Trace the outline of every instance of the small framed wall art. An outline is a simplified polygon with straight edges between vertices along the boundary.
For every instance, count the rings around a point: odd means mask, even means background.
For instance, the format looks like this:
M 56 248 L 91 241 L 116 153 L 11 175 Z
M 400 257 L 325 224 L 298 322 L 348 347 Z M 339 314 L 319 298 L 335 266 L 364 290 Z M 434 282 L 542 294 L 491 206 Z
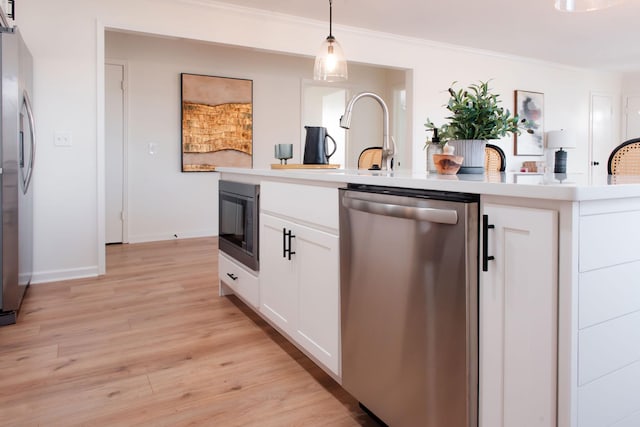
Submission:
M 544 155 L 544 97 L 543 93 L 519 90 L 515 90 L 515 113 L 522 119 L 526 119 L 522 126 L 522 131 L 520 135 L 514 134 L 514 155 Z
M 252 168 L 253 125 L 252 80 L 181 73 L 181 84 L 182 140 L 181 138 L 182 172 L 214 171 L 217 166 L 226 166 Z

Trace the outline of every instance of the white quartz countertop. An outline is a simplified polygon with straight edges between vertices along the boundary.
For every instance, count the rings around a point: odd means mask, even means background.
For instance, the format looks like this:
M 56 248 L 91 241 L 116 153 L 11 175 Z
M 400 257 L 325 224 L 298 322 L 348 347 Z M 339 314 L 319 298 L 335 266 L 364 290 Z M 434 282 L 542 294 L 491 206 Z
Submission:
M 576 201 L 615 199 L 621 198 L 640 197 L 640 176 L 612 176 L 604 175 L 590 178 L 585 174 L 566 174 L 502 173 L 442 175 L 401 171 L 388 173 L 379 171 L 334 169 L 326 170 L 298 169 L 277 170 L 267 169 L 249 169 L 225 167 L 220 167 L 215 170 L 224 174 L 246 175 L 262 179 L 276 178 L 281 179 L 312 181 L 327 183 L 348 183 L 459 192 L 488 195 L 542 199 Z

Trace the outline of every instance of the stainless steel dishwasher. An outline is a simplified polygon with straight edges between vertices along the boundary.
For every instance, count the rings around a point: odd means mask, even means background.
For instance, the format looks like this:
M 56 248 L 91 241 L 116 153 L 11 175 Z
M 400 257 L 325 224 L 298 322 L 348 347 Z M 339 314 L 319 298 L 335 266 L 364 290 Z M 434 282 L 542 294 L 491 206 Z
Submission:
M 476 427 L 478 422 L 478 260 L 478 195 L 380 187 L 350 184 L 348 188 L 340 190 L 341 307 L 342 386 L 368 410 L 391 427 Z

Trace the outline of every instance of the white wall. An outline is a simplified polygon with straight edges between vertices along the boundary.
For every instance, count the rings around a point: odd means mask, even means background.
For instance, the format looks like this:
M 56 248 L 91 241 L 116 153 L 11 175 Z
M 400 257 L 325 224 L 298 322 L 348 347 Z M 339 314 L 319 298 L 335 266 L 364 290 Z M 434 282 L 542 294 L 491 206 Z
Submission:
M 35 110 L 40 119 L 37 129 L 42 141 L 36 175 L 35 262 L 36 280 L 97 273 L 103 250 L 98 243 L 104 234 L 101 222 L 104 200 L 100 189 L 104 183 L 103 159 L 104 137 L 100 119 L 103 108 L 103 50 L 104 26 L 254 48 L 291 54 L 313 56 L 327 31 L 326 23 L 226 6 L 207 0 L 100 0 L 71 1 L 30 0 L 20 4 L 18 22 L 34 56 L 35 76 Z M 414 170 L 425 170 L 424 140 L 425 135 L 423 124 L 427 116 L 437 120 L 444 115 L 445 90 L 454 79 L 465 83 L 494 78 L 492 86 L 503 95 L 506 105 L 513 105 L 513 89 L 531 90 L 545 93 L 546 129 L 573 128 L 581 139 L 579 148 L 571 154 L 569 171 L 587 171 L 590 91 L 610 93 L 619 98 L 621 81 L 620 75 L 581 70 L 355 29 L 334 26 L 334 35 L 339 39 L 351 63 L 364 63 L 409 69 L 414 81 L 408 83 L 408 116 L 411 121 L 412 161 Z M 54 148 L 51 139 L 56 130 L 73 131 L 74 146 L 69 149 Z M 510 139 L 498 142 L 511 155 L 513 151 Z M 266 159 L 270 154 L 266 145 L 258 155 Z M 510 165 L 517 161 L 510 156 Z M 519 157 L 517 163 L 529 158 Z
M 294 163 L 301 163 L 305 133 L 300 119 L 301 82 L 313 68 L 313 59 L 294 56 L 259 52 L 201 42 L 154 37 L 128 33 L 107 31 L 105 42 L 105 58 L 124 61 L 128 67 L 129 131 L 128 170 L 129 204 L 129 242 L 135 242 L 171 239 L 175 234 L 181 237 L 217 235 L 217 173 L 180 173 L 180 73 L 202 74 L 249 79 L 253 81 L 254 99 L 254 168 L 267 168 L 276 161 L 273 156 L 273 144 L 278 143 L 294 143 Z M 386 93 L 386 70 L 368 66 L 353 65 L 350 70 L 351 78 L 345 86 L 352 92 L 366 89 Z M 358 110 L 359 118 L 367 126 L 355 126 L 349 135 L 353 140 L 377 138 L 381 139 L 381 114 L 376 110 L 369 112 Z M 155 153 L 150 156 L 148 146 L 151 142 L 156 145 Z
M 143 43 L 146 38 L 128 38 L 121 34 L 108 33 L 106 40 L 106 58 L 125 62 L 127 76 L 128 126 L 127 138 L 128 142 L 126 172 L 128 183 L 127 197 L 128 236 L 131 243 L 185 237 L 199 237 L 217 234 L 217 173 L 180 173 L 180 72 L 175 70 L 178 64 L 167 60 L 176 49 L 165 53 L 155 45 Z M 153 154 L 149 148 L 149 144 L 154 144 Z
M 636 95 L 640 94 L 640 72 L 631 72 L 623 74 L 622 85 L 622 90 L 625 95 Z

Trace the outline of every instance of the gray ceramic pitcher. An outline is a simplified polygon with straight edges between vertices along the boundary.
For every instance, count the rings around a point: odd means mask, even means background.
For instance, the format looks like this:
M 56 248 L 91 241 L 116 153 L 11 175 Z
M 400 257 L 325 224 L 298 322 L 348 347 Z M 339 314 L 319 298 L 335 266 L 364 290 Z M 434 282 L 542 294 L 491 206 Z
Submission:
M 334 139 L 327 133 L 327 129 L 324 127 L 305 126 L 306 132 L 305 148 L 303 162 L 305 164 L 329 164 L 329 159 L 335 152 L 337 148 L 337 145 Z M 330 139 L 333 143 L 333 150 L 329 153 L 328 148 L 327 139 Z

